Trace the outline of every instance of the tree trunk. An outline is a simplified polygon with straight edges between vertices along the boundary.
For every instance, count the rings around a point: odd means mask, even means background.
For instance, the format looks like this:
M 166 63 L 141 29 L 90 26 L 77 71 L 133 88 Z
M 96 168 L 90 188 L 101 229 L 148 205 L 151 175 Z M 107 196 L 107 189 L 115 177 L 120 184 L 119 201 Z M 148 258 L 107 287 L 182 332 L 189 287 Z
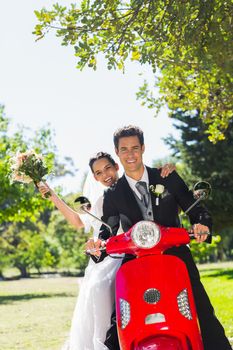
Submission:
M 20 271 L 21 277 L 24 278 L 29 277 L 29 274 L 27 270 L 27 267 L 23 265 L 18 265 L 20 266 L 16 266 Z

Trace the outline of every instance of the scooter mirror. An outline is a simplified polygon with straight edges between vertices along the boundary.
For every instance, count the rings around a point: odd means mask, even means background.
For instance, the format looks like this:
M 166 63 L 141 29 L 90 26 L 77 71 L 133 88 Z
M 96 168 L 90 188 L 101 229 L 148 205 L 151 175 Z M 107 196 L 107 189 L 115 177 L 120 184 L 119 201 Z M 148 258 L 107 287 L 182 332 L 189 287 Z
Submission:
M 75 211 L 80 214 L 84 214 L 91 209 L 91 204 L 88 198 L 84 196 L 79 196 L 81 197 L 76 198 L 74 202 L 75 203 L 74 206 Z
M 110 226 L 103 221 L 99 218 L 90 212 L 91 208 L 91 204 L 88 198 L 84 196 L 79 196 L 81 197 L 76 198 L 74 202 L 74 207 L 75 211 L 79 214 L 85 214 L 85 213 L 89 215 L 95 219 L 96 220 L 100 222 L 108 228 L 112 236 L 112 230 L 111 226 Z
M 210 194 L 212 189 L 210 184 L 206 181 L 199 181 L 194 185 L 193 190 L 194 198 L 202 200 L 207 199 Z
M 183 215 L 187 214 L 188 212 L 202 200 L 206 199 L 209 195 L 211 192 L 211 186 L 208 182 L 204 181 L 200 181 L 196 183 L 193 188 L 193 193 L 195 200 L 195 202 L 187 209 L 186 210 Z

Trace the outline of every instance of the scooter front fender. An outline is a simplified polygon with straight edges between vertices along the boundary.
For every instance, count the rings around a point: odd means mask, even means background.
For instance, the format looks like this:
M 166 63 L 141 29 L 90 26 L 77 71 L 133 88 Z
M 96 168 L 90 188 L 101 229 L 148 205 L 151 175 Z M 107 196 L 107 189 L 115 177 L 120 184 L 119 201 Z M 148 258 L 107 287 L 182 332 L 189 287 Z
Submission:
M 174 256 L 164 255 L 153 256 L 149 255 L 140 258 L 134 259 L 122 265 L 117 274 L 116 279 L 116 307 L 118 332 L 121 350 L 143 349 L 140 344 L 147 339 L 152 339 L 156 336 L 171 336 L 178 339 L 181 345 L 181 350 L 203 350 L 203 348 L 192 291 L 188 273 L 185 264 L 178 258 Z

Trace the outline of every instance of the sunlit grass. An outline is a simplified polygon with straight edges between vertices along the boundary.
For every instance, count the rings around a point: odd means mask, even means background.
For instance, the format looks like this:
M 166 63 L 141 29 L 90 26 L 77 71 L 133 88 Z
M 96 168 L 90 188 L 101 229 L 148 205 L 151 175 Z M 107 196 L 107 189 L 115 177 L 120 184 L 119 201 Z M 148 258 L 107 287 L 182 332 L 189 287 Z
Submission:
M 233 315 L 233 263 L 227 263 L 219 265 L 207 265 L 199 267 L 201 271 L 202 281 L 210 298 L 215 310 L 216 315 L 223 325 L 225 329 L 227 336 L 233 340 L 233 321 L 232 323 Z M 218 269 L 217 266 L 222 266 Z
M 50 278 L 48 279 L 24 279 L 16 281 L 2 282 L 0 284 L 1 319 L 0 326 L 0 338 L 1 350 L 12 350 L 16 349 L 24 350 L 28 349 L 39 350 L 54 350 L 60 348 L 67 336 L 70 325 L 71 318 L 77 295 L 77 278 Z
M 73 277 L 65 278 L 58 277 L 54 278 L 41 278 L 25 279 L 13 281 L 0 282 L 0 306 L 1 310 L 0 323 L 0 338 L 1 350 L 59 350 L 64 342 L 67 338 L 78 291 L 78 279 Z M 217 315 L 225 328 L 227 336 L 233 338 L 233 325 L 232 321 L 233 307 L 233 263 L 226 265 L 207 265 L 200 267 L 203 282 L 214 306 Z

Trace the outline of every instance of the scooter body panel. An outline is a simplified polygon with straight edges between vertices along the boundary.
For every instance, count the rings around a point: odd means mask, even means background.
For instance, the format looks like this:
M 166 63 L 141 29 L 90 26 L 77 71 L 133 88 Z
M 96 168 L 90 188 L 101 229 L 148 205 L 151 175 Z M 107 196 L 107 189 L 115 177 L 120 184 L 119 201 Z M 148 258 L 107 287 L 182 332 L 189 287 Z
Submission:
M 203 350 L 202 341 L 190 282 L 187 270 L 185 264 L 178 258 L 173 256 L 160 254 L 162 255 L 146 255 L 142 257 L 136 258 L 122 265 L 117 273 L 116 280 L 116 302 L 117 322 L 120 345 L 122 350 L 172 349 L 177 350 Z M 164 345 L 170 339 L 170 347 Z M 156 342 L 161 345 L 156 346 Z

